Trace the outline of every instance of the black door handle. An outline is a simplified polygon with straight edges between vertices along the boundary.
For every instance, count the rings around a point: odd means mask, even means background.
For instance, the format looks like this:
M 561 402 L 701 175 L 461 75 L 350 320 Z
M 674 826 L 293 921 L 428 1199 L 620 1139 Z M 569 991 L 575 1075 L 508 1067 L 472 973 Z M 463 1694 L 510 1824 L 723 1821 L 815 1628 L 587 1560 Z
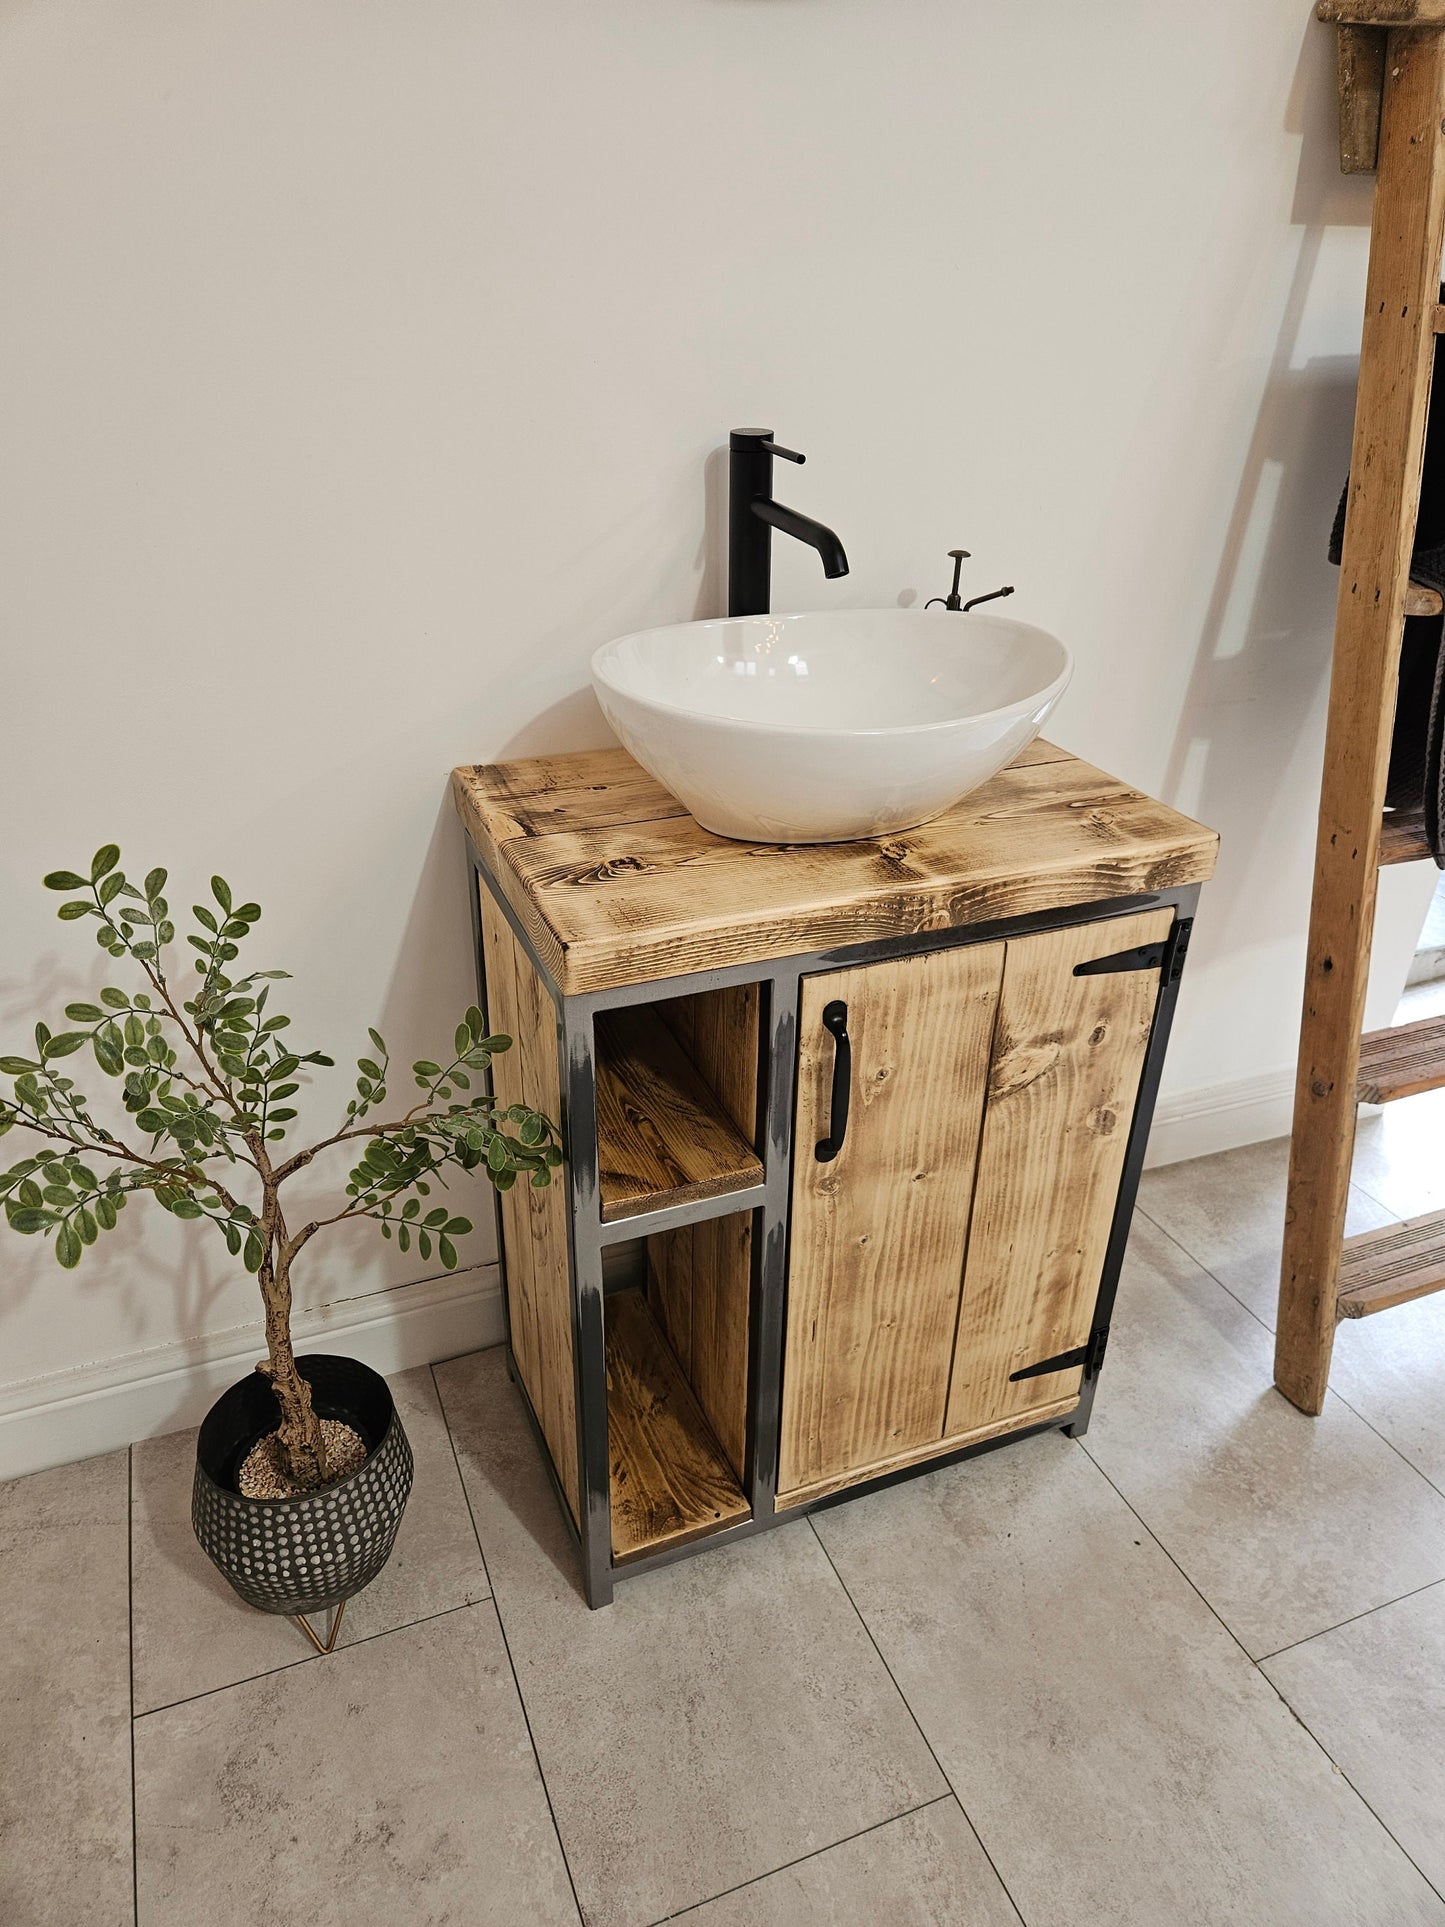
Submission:
M 851 1084 L 851 1045 L 847 1029 L 847 1006 L 844 1001 L 834 1000 L 825 1007 L 822 1016 L 823 1025 L 836 1040 L 831 1091 L 830 1134 L 816 1143 L 815 1157 L 820 1163 L 834 1160 L 842 1149 L 848 1122 Z

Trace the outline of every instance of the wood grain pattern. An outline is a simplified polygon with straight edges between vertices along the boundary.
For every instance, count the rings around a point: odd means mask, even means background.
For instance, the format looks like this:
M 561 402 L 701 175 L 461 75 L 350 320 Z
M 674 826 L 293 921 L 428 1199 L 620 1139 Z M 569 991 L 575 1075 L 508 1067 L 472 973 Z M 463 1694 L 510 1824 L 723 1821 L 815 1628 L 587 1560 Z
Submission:
M 1362 1041 L 1357 1093 L 1360 1102 L 1381 1104 L 1445 1087 L 1445 1015 L 1367 1034 Z
M 703 1221 L 648 1238 L 648 1297 L 655 1314 L 737 1477 L 743 1478 L 746 1457 L 752 1214 L 738 1213 Z
M 555 984 L 567 994 L 640 982 L 717 966 L 760 962 L 839 944 L 989 921 L 1201 881 L 1212 872 L 1217 839 L 1211 831 L 1052 746 L 1035 744 L 1025 757 L 931 823 L 896 836 L 849 844 L 792 847 L 738 843 L 710 835 L 673 803 L 662 813 L 656 788 L 622 752 L 590 752 L 583 784 L 568 784 L 565 758 L 544 758 L 542 777 L 525 765 L 462 768 L 453 777 L 457 807 Z M 534 818 L 519 790 L 544 779 L 543 800 L 582 799 L 556 811 L 545 834 L 529 833 Z M 614 786 L 633 801 L 611 803 Z
M 629 1289 L 608 1295 L 605 1306 L 612 1544 L 617 1563 L 693 1539 L 750 1514 L 747 1503 L 699 1406 L 638 1290 Z
M 1337 76 L 1339 115 L 1340 166 L 1343 173 L 1372 173 L 1376 169 L 1386 53 L 1387 33 L 1383 28 L 1341 24 L 1337 34 Z
M 662 1001 L 652 1006 L 673 1031 L 734 1124 L 750 1143 L 758 1144 L 761 986 L 757 984 L 744 984 Z
M 1335 638 L 1300 1041 L 1275 1358 L 1276 1384 L 1295 1405 L 1314 1414 L 1323 1408 L 1336 1320 L 1337 1281 L 1356 1122 L 1356 1083 L 1377 889 L 1382 818 L 1435 338 L 1445 220 L 1445 36 L 1437 32 L 1394 32 L 1390 36 Z
M 501 1206 L 509 1321 L 513 1353 L 575 1520 L 578 1516 L 578 1478 L 572 1331 L 572 1306 L 567 1230 L 567 1186 L 564 1166 L 544 1191 L 520 1184 L 502 1195 Z M 555 1005 L 485 887 L 479 884 L 489 1024 L 493 1030 L 514 1037 L 513 1048 L 493 1059 L 493 1087 L 499 1102 L 528 1104 L 555 1119 L 560 1115 L 560 1081 Z
M 1445 1289 L 1445 1212 L 1434 1212 L 1397 1225 L 1387 1226 L 1347 1239 L 1343 1247 L 1339 1276 L 1338 1315 L 1357 1319 Z
M 806 978 L 801 1003 L 779 1491 L 812 1486 L 941 1439 L 972 1183 L 1005 947 L 991 943 Z M 834 1162 L 817 1163 L 812 1148 L 830 1129 L 834 1043 L 820 1021 L 826 1003 L 846 1000 L 852 1052 L 851 1109 L 843 1148 Z
M 952 1434 L 1026 1415 L 1037 1407 L 1079 1394 L 1081 1367 L 1011 1383 L 1010 1373 L 1087 1342 L 1160 983 L 1157 969 L 1075 977 L 1077 964 L 1162 940 L 1172 927 L 1173 912 L 1163 910 L 1011 940 L 1007 947 L 947 1409 L 946 1430 Z
M 1433 852 L 1426 832 L 1423 808 L 1411 811 L 1388 810 L 1382 817 L 1378 862 L 1381 867 L 1429 858 Z
M 1445 603 L 1439 591 L 1411 580 L 1407 585 L 1405 593 L 1404 612 L 1407 616 L 1434 616 L 1440 614 Z M 1433 332 L 1442 332 L 1437 326 Z
M 782 1511 L 874 1478 L 880 1477 L 1010 1432 L 1064 1418 L 1077 1408 L 1077 1397 L 1065 1397 L 1031 1411 L 1023 1417 L 1009 1417 L 964 1433 L 932 1440 L 868 1465 L 855 1467 L 848 1471 L 778 1495 L 777 1508 Z
M 596 1094 L 602 1222 L 613 1223 L 663 1205 L 708 1199 L 762 1182 L 762 1161 L 727 1115 L 666 1024 L 646 1006 L 600 1013 L 596 1017 Z
M 1386 26 L 1418 26 L 1424 28 L 1445 25 L 1445 0 L 1319 0 L 1316 10 L 1317 18 L 1324 22 Z

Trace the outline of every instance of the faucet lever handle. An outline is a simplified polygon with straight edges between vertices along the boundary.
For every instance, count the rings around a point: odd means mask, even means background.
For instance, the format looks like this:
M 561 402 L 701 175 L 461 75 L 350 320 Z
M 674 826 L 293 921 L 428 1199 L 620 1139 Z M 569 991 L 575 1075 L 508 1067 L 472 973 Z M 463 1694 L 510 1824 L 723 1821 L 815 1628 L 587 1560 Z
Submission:
M 770 437 L 759 445 L 762 449 L 771 455 L 800 465 L 805 463 L 806 457 L 800 453 L 779 445 Z

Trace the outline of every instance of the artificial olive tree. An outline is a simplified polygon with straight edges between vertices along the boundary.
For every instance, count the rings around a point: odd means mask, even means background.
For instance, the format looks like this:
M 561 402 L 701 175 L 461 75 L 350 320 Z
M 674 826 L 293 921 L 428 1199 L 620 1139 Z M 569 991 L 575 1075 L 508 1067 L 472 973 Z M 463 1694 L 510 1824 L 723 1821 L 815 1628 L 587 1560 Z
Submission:
M 296 1487 L 309 1490 L 327 1479 L 326 1451 L 307 1383 L 297 1370 L 290 1330 L 292 1265 L 318 1231 L 366 1217 L 380 1221 L 382 1235 L 451 1269 L 458 1261 L 454 1240 L 473 1228 L 467 1219 L 423 1202 L 450 1167 L 484 1170 L 500 1190 L 525 1174 L 533 1186 L 546 1186 L 561 1158 L 556 1129 L 544 1115 L 521 1106 L 501 1107 L 471 1085 L 512 1039 L 488 1034 L 481 1009 L 472 1006 L 456 1030 L 449 1064 L 420 1060 L 411 1069 L 421 1098 L 391 1123 L 370 1121 L 387 1099 L 388 1047 L 374 1028 L 341 1127 L 301 1149 L 285 1148 L 303 1068 L 335 1062 L 321 1051 L 299 1051 L 284 1037 L 291 1020 L 270 1005 L 271 983 L 289 973 L 264 969 L 233 977 L 239 946 L 262 913 L 255 902 L 237 904 L 222 877 L 210 880 L 214 907 L 193 906 L 196 982 L 185 996 L 167 959 L 177 934 L 164 893 L 168 872 L 154 868 L 137 887 L 119 868 L 120 851 L 113 843 L 97 851 L 87 877 L 64 869 L 44 878 L 46 888 L 66 894 L 58 914 L 63 921 L 94 919 L 99 947 L 134 966 L 144 987 L 131 992 L 106 985 L 95 1002 L 70 1002 L 63 1032 L 36 1025 L 34 1055 L 0 1057 L 13 1094 L 0 1097 L 0 1136 L 18 1126 L 43 1141 L 40 1149 L 0 1175 L 7 1220 L 15 1231 L 52 1238 L 56 1259 L 68 1269 L 115 1224 L 131 1193 L 148 1192 L 177 1219 L 208 1220 L 258 1281 L 264 1308 L 267 1374 L 279 1403 L 281 1457 Z M 291 1228 L 283 1211 L 283 1188 L 323 1152 L 342 1143 L 362 1147 L 337 1211 Z M 117 1081 L 130 1133 L 100 1123 L 72 1074 L 83 1054 L 106 1077 Z

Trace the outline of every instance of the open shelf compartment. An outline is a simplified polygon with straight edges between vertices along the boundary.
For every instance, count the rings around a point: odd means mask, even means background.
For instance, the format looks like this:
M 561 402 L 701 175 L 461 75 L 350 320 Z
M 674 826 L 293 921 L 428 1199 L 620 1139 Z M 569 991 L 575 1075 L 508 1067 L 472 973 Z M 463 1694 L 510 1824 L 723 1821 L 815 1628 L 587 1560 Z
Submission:
M 614 1563 L 621 1564 L 701 1537 L 750 1517 L 750 1508 L 737 1477 L 641 1289 L 630 1287 L 609 1294 L 605 1310 L 612 1548 Z
M 761 1185 L 764 1169 L 757 1151 L 758 987 L 746 986 L 599 1013 L 596 1019 L 596 1090 L 601 1221 L 608 1225 L 663 1208 L 708 1200 Z

